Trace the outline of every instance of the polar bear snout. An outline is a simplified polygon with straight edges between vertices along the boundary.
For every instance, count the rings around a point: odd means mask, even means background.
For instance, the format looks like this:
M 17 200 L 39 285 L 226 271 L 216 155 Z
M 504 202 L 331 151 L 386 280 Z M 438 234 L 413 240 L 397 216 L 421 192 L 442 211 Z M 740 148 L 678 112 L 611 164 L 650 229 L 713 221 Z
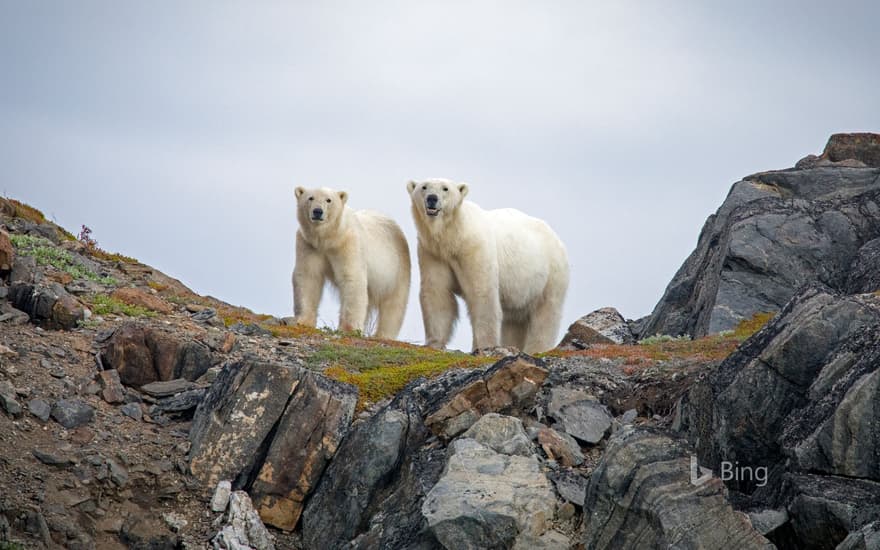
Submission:
M 323 219 L 324 213 L 323 209 L 319 208 L 314 208 L 312 211 L 311 219 L 314 221 L 322 221 Z
M 430 216 L 437 216 L 440 210 L 439 205 L 439 197 L 435 194 L 431 194 L 426 197 L 425 201 L 426 213 Z

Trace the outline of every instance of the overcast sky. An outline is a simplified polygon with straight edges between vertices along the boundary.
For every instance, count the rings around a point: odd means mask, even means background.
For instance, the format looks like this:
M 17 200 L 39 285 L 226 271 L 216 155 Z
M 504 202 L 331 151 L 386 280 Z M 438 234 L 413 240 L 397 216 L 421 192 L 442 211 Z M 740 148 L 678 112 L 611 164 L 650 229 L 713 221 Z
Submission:
M 32 203 L 73 232 L 86 223 L 103 248 L 131 255 L 177 278 L 198 292 L 279 316 L 292 314 L 290 275 L 294 262 L 295 186 L 327 186 L 348 190 L 352 207 L 383 210 L 401 223 L 415 256 L 415 234 L 404 184 L 411 178 L 444 177 L 470 183 L 470 198 L 485 208 L 515 207 L 549 222 L 568 247 L 572 272 L 563 325 L 598 307 L 612 305 L 633 319 L 649 313 L 677 268 L 693 248 L 704 219 L 718 207 L 733 182 L 753 172 L 792 166 L 803 155 L 820 152 L 831 132 L 880 129 L 879 4 L 835 2 L 642 2 L 165 2 L 25 2 L 0 0 L 0 193 Z M 416 271 L 402 340 L 423 341 Z M 319 317 L 326 325 L 336 325 L 338 306 L 326 297 Z M 470 348 L 470 327 L 460 322 L 452 346 Z

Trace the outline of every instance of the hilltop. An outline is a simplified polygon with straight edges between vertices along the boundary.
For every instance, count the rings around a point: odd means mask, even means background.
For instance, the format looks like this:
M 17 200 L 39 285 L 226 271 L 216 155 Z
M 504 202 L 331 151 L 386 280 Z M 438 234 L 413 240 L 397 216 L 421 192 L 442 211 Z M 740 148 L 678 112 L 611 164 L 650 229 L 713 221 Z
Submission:
M 575 320 L 558 348 L 535 358 L 502 348 L 473 355 L 298 326 L 196 293 L 175 279 L 132 258 L 103 250 L 86 230 L 75 236 L 20 201 L 0 198 L 0 441 L 0 487 L 0 548 L 635 548 L 677 545 L 712 548 L 876 548 L 880 479 L 878 423 L 880 395 L 880 263 L 880 176 L 877 135 L 833 136 L 822 156 L 807 157 L 794 168 L 751 176 L 735 184 L 725 204 L 707 221 L 696 250 L 681 269 L 650 317 L 630 322 L 608 307 Z M 736 480 L 719 476 L 733 462 L 742 467 Z

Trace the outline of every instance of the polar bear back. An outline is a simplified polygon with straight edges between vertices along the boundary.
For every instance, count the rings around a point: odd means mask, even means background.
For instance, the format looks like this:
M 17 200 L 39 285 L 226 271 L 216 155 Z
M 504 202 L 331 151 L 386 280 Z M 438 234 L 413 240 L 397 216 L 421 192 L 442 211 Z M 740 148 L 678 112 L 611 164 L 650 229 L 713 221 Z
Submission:
M 410 255 L 406 239 L 401 229 L 393 220 L 378 212 L 367 210 L 358 210 L 350 212 L 354 221 L 361 229 L 358 234 L 364 237 L 361 242 L 367 267 L 370 297 L 374 299 L 392 294 L 393 289 L 403 280 L 410 281 Z
M 499 289 L 504 310 L 528 310 L 541 295 L 551 277 L 558 273 L 567 272 L 567 254 L 563 245 L 551 228 L 544 221 L 527 215 L 516 209 L 507 208 L 485 211 L 486 217 L 491 226 L 496 243 L 499 272 L 501 273 Z

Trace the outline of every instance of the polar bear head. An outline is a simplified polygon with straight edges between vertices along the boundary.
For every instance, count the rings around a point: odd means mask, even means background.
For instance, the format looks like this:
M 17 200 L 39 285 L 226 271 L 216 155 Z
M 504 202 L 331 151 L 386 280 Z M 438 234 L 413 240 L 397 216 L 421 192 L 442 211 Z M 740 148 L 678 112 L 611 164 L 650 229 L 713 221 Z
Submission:
M 409 181 L 408 190 L 413 202 L 413 209 L 416 214 L 424 219 L 436 219 L 452 215 L 464 200 L 468 192 L 468 186 L 464 183 L 456 183 L 446 179 L 437 178 L 420 181 Z
M 333 226 L 339 223 L 347 201 L 348 195 L 345 191 L 339 191 L 325 187 L 313 189 L 308 189 L 301 187 L 296 187 L 295 192 L 298 206 L 297 211 L 298 219 L 301 227 L 308 227 Z

